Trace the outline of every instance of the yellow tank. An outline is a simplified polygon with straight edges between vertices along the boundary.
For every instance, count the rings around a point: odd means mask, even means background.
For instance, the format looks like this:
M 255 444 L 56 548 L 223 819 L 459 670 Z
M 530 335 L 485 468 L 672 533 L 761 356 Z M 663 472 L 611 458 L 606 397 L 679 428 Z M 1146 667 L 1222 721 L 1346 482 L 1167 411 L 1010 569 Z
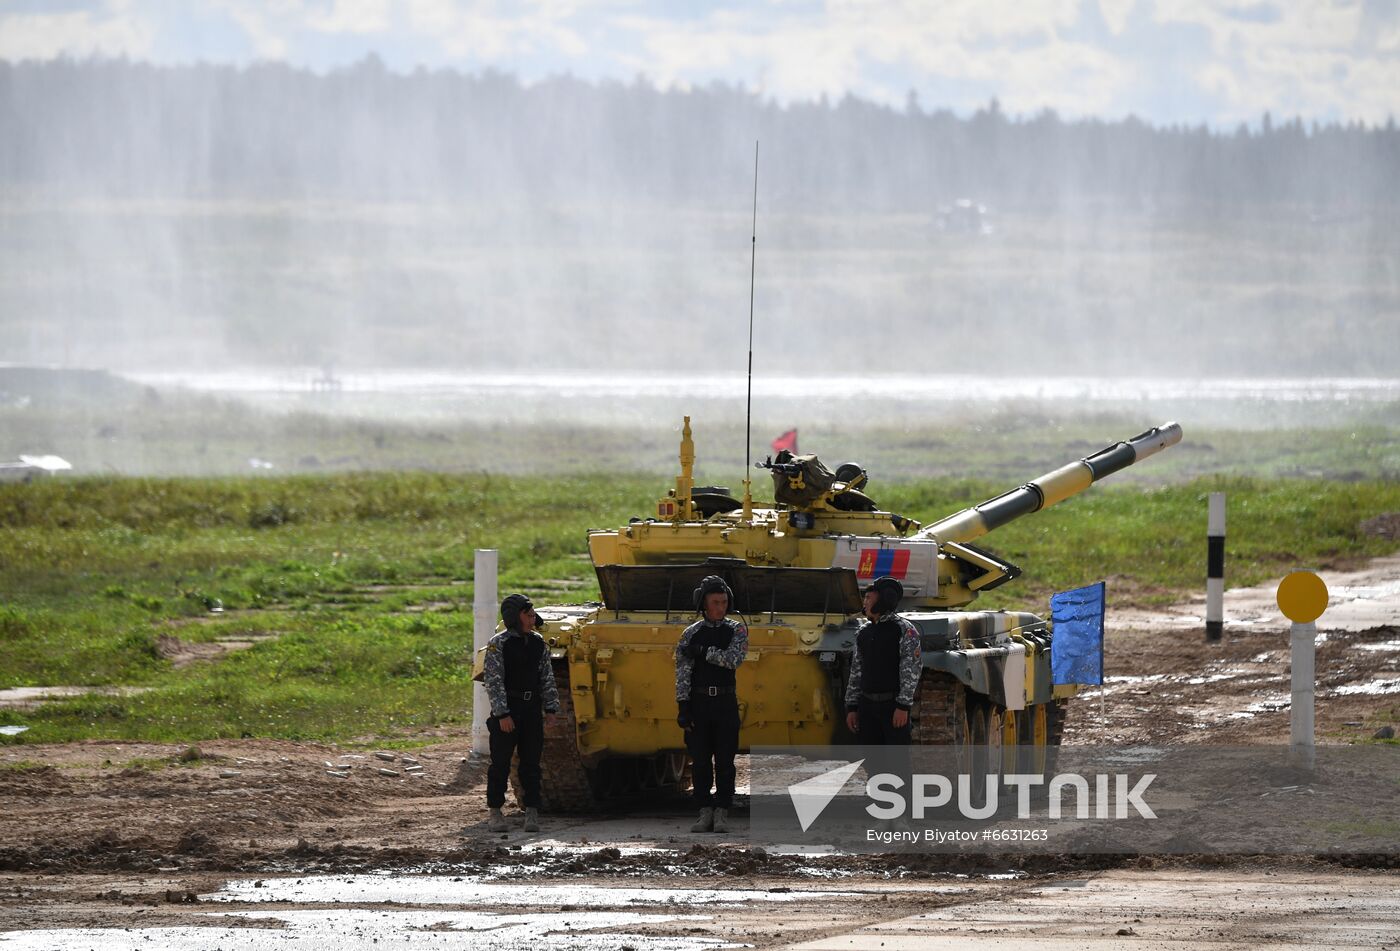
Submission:
M 749 627 L 749 653 L 737 672 L 741 750 L 768 745 L 821 745 L 851 741 L 844 724 L 844 686 L 860 618 L 860 588 L 876 577 L 892 574 L 905 586 L 899 612 L 921 631 L 924 670 L 911 715 L 915 743 L 957 745 L 989 760 L 971 764 L 975 770 L 1042 770 L 1047 751 L 1059 743 L 1068 699 L 1077 688 L 1050 681 L 1051 629 L 1045 620 L 1032 613 L 965 610 L 978 595 L 1018 576 L 1019 569 L 969 542 L 1013 519 L 1048 507 L 1180 440 L 1180 426 L 1169 422 L 927 526 L 882 509 L 861 492 L 867 474 L 851 464 L 831 472 L 814 456 L 779 455 L 760 466 L 771 471 L 775 501 L 760 505 L 693 482 L 694 446 L 687 416 L 680 446 L 680 475 L 651 515 L 614 530 L 590 531 L 587 542 L 602 594 L 601 604 L 541 608 L 563 706 L 547 723 L 542 797 L 547 810 L 581 810 L 611 798 L 685 784 L 688 771 L 682 730 L 676 724 L 673 650 L 684 628 L 695 619 L 691 594 L 705 575 L 724 576 Z

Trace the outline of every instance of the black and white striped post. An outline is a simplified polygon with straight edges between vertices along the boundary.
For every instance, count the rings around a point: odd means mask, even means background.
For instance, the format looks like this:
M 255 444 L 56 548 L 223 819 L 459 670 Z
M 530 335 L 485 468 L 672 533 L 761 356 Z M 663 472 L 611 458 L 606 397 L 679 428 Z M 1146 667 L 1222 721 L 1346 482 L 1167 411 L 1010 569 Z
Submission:
M 1219 642 L 1223 634 L 1223 607 L 1226 507 L 1224 492 L 1212 492 L 1208 500 L 1208 547 L 1206 592 L 1207 596 L 1206 613 L 1206 641 Z

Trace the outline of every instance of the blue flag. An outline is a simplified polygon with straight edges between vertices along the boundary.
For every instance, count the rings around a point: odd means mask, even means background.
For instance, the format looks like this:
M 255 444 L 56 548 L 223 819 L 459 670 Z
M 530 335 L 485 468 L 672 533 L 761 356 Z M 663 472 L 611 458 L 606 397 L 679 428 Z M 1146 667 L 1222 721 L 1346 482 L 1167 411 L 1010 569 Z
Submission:
M 1103 681 L 1103 646 L 1105 603 L 1105 583 L 1100 583 L 1054 594 L 1051 599 L 1051 613 L 1054 626 L 1051 653 L 1052 680 L 1054 684 L 1100 685 Z

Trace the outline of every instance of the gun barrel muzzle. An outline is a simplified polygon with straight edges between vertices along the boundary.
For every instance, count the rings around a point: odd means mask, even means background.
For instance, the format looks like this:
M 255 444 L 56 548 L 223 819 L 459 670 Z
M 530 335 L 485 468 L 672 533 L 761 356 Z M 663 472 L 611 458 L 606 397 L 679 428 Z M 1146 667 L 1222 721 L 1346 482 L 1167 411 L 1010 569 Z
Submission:
M 960 511 L 929 526 L 919 533 L 921 537 L 937 537 L 940 541 L 961 542 L 970 541 L 1024 515 L 1039 511 L 1087 489 L 1093 483 L 1180 442 L 1183 430 L 1176 422 L 1168 422 L 1059 468 L 1006 493 Z

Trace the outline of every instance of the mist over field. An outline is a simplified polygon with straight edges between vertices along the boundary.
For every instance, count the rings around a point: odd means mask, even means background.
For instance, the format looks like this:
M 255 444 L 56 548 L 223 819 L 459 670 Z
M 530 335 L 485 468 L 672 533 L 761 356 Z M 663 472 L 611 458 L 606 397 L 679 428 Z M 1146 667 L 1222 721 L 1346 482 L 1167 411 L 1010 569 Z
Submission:
M 375 59 L 320 75 L 283 65 L 164 67 L 101 59 L 0 65 L 0 361 L 151 373 L 262 368 L 346 374 L 357 370 L 742 372 L 747 339 L 754 140 L 760 140 L 754 369 L 763 376 L 906 374 L 1392 377 L 1400 340 L 1400 137 L 1396 128 L 1272 119 L 1232 131 L 1004 114 L 994 102 L 964 117 L 911 102 L 897 110 L 852 97 L 780 105 L 728 84 L 665 92 L 647 84 L 554 79 L 526 86 L 507 73 L 389 72 Z

